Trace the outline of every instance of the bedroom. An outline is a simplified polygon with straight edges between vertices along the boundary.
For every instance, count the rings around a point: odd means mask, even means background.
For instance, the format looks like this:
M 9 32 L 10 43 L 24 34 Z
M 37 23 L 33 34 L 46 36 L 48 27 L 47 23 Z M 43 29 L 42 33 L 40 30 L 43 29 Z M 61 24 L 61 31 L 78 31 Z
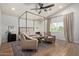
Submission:
M 55 44 L 56 46 L 57 47 L 53 49 L 58 49 L 52 52 L 53 48 L 52 47 L 50 48 L 47 46 L 50 45 L 50 46 L 54 44 L 47 43 L 43 44 L 43 43 L 40 44 L 40 48 L 39 50 L 39 46 L 38 48 L 36 52 L 37 53 L 31 53 L 32 56 L 33 55 L 45 55 L 49 56 L 52 55 L 50 56 L 55 55 L 79 55 L 79 51 L 76 50 L 79 49 L 79 45 L 76 45 L 79 44 L 79 30 L 78 26 L 79 20 L 78 21 L 79 17 L 78 16 L 79 14 L 78 9 L 79 11 L 79 6 L 78 8 L 79 4 L 77 3 L 41 3 L 43 4 L 42 8 L 43 8 L 42 10 L 39 5 L 41 4 L 37 3 L 3 3 L 1 4 L 0 5 L 0 19 L 1 17 L 0 22 L 1 22 L 0 29 L 1 34 L 0 35 L 1 36 L 0 43 L 1 47 L 3 47 L 1 52 L 0 54 L 3 55 L 9 55 L 9 52 L 6 51 L 10 50 L 11 54 L 12 55 L 14 55 L 13 52 L 11 52 L 12 50 L 12 48 L 7 50 L 3 48 L 8 48 L 7 46 L 9 46 L 9 47 L 12 45 L 7 44 L 8 38 L 7 40 L 8 32 L 11 32 L 12 34 L 16 34 L 16 41 L 13 41 L 17 43 L 15 45 L 19 42 L 16 42 L 20 39 L 18 39 L 19 35 L 18 34 L 21 30 L 29 32 L 28 34 L 35 35 L 37 31 L 38 32 L 41 32 L 42 35 L 45 36 L 45 34 L 50 34 L 54 36 L 56 40 Z M 71 50 L 68 51 L 67 50 L 68 47 L 72 46 L 72 44 L 74 48 L 75 46 L 74 45 L 78 46 L 77 47 L 73 49 L 75 49 L 75 51 L 71 53 L 67 53 Z M 45 8 L 45 10 L 43 7 L 50 5 L 51 5 L 53 4 L 55 5 L 49 8 Z M 68 20 L 67 21 L 63 21 L 68 18 L 67 17 L 70 17 L 67 19 L 74 19 L 72 20 L 74 21 L 69 20 L 72 22 L 68 23 L 70 22 L 67 23 Z M 16 55 L 22 55 L 16 52 L 15 56 Z M 39 8 L 40 10 L 37 9 L 33 10 L 32 9 L 34 8 Z M 25 55 L 29 55 L 30 53 L 26 54 L 28 53 L 24 54 Z M 19 22 L 20 24 L 18 25 L 18 20 L 20 20 Z M 28 11 L 30 11 L 28 12 L 26 13 L 23 12 Z M 65 47 L 66 43 L 68 43 L 67 47 L 66 45 Z M 38 16 L 40 15 L 44 17 L 42 17 Z M 62 50 L 63 48 L 67 48 L 63 50 Z M 40 50 L 41 49 L 42 52 L 40 52 Z M 24 15 L 22 15 L 23 13 L 24 13 Z M 50 49 L 47 49 L 48 47 Z M 65 52 L 65 53 L 63 52 L 64 50 Z M 71 43 L 74 42 L 73 44 Z M 72 47 L 71 49 L 72 52 Z M 30 14 L 29 12 L 31 12 Z M 19 16 L 23 16 L 21 17 Z M 20 19 L 18 18 L 20 17 Z M 69 28 L 68 26 L 69 26 L 70 26 Z M 67 26 L 68 28 L 67 30 Z M 12 44 L 12 42 L 10 43 Z M 33 43 L 32 41 L 31 43 Z M 37 44 L 39 44 L 38 42 Z M 75 42 L 76 44 L 74 44 Z M 47 48 L 45 48 L 46 46 Z M 16 50 L 15 48 L 14 50 Z M 70 25 L 71 24 L 73 25 Z M 25 29 L 22 29 L 23 28 Z M 71 39 L 72 38 L 74 39 Z M 32 49 L 32 46 L 31 47 Z M 62 48 L 59 48 L 60 47 Z M 43 49 L 44 48 L 46 49 Z M 45 50 L 47 51 L 44 51 Z M 74 53 L 75 52 L 77 53 Z

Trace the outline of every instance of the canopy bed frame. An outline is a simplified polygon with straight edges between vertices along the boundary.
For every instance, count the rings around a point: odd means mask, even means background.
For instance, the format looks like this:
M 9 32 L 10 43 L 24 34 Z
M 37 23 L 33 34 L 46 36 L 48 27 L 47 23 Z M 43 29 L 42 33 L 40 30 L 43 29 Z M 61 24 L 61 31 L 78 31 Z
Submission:
M 28 18 L 28 14 L 34 15 L 42 18 L 43 20 L 41 21 L 44 21 L 44 37 L 45 35 L 45 23 L 46 17 L 40 15 L 27 11 L 24 12 L 24 13 L 19 16 L 18 21 L 18 39 L 20 34 L 21 28 L 25 28 L 24 27 L 20 27 L 21 23 L 20 24 L 21 21 L 19 20 L 24 20 L 22 18 L 25 14 L 25 18 L 24 18 L 26 22 L 25 29 L 25 30 L 27 34 L 28 27 L 27 23 L 29 22 L 27 22 Z M 34 25 L 34 22 L 33 23 Z

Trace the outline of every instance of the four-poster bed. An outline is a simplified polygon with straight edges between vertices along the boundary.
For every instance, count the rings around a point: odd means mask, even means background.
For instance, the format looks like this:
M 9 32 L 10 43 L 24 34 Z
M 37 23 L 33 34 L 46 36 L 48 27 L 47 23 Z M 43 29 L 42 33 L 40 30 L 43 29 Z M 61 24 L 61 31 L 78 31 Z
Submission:
M 34 23 L 35 21 L 40 21 L 41 18 L 41 21 L 43 21 L 44 22 L 44 24 L 43 24 L 43 32 L 45 37 L 45 20 L 47 19 L 45 17 L 42 16 L 37 14 L 34 14 L 34 13 L 28 11 L 25 11 L 21 16 L 19 16 L 19 18 L 18 18 L 18 35 L 20 35 L 21 31 L 22 28 L 24 28 L 24 30 L 26 30 L 26 34 L 28 32 L 29 29 L 28 28 L 32 28 L 32 27 L 28 27 L 28 20 L 29 20 L 29 17 L 32 17 L 30 16 L 28 17 L 28 14 L 34 15 L 39 17 L 39 20 L 38 19 L 37 20 L 35 19 L 35 20 L 33 20 L 33 25 L 34 25 Z M 21 20 L 25 20 L 26 23 L 25 23 L 25 27 L 22 27 L 20 26 L 21 25 L 21 23 L 20 24 Z M 33 26 L 33 30 L 34 30 L 34 26 Z M 40 29 L 41 27 L 39 28 Z M 39 26 L 40 26 L 40 25 Z
M 22 32 L 26 33 L 28 36 L 38 39 L 38 41 L 40 41 L 41 42 L 43 38 L 43 40 L 46 40 L 47 42 L 52 42 L 52 41 L 55 41 L 55 36 L 48 35 L 48 32 L 49 30 L 48 30 L 49 26 L 48 26 L 49 24 L 47 24 L 48 22 L 47 21 L 49 20 L 48 18 L 42 16 L 28 11 L 26 11 L 18 18 L 18 39 L 20 39 L 20 36 Z M 35 24 L 36 28 L 34 27 L 34 24 L 37 21 L 37 24 Z M 37 32 L 41 34 L 37 34 Z M 31 19 L 33 22 L 30 21 Z M 23 24 L 25 25 L 23 26 Z M 20 21 L 23 20 L 23 21 Z M 20 23 L 23 22 L 23 23 Z M 31 35 L 30 35 L 31 32 Z M 37 29 L 35 30 L 35 29 Z M 29 17 L 28 17 L 29 16 Z M 24 24 L 25 23 L 25 24 Z M 22 25 L 21 24 L 22 24 Z M 39 25 L 38 24 L 39 24 Z M 37 25 L 38 25 L 38 26 Z
M 34 32 L 35 29 L 34 27 L 35 24 L 34 24 L 35 23 L 35 20 L 33 20 L 33 22 L 32 21 L 27 21 L 31 19 L 28 19 L 29 17 L 33 19 L 33 18 L 36 18 L 36 17 L 32 17 L 34 15 L 39 17 L 42 17 L 43 20 L 44 22 L 44 28 L 45 28 L 45 17 L 41 16 L 37 14 L 35 14 L 28 11 L 26 11 L 18 18 L 18 39 L 22 39 L 20 40 L 20 45 L 21 45 L 22 49 L 34 49 L 34 50 L 37 50 L 38 47 L 38 43 L 40 41 L 40 38 L 41 36 L 40 37 L 34 37 L 34 36 L 32 36 L 33 34 L 30 36 L 30 34 L 28 32 Z M 43 33 L 44 32 L 44 35 L 45 35 L 45 29 L 44 29 Z M 28 14 L 31 14 L 28 18 Z M 23 21 L 21 21 L 22 19 Z M 40 29 L 41 27 L 39 28 Z M 38 21 L 40 21 L 38 20 Z M 24 24 L 24 23 L 26 23 Z M 39 23 L 38 23 L 39 24 Z M 22 24 L 22 25 L 21 24 Z M 39 26 L 39 25 L 38 25 Z

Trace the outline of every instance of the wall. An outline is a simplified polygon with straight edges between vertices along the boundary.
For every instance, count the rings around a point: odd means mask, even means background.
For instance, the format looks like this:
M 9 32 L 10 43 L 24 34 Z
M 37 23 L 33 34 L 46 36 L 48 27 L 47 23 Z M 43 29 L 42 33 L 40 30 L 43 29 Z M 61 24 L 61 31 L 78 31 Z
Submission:
M 7 42 L 7 38 L 8 30 L 8 26 L 14 26 L 14 31 L 17 35 L 18 31 L 18 18 L 16 17 L 5 15 L 3 13 L 2 18 L 2 42 Z
M 74 14 L 74 42 L 79 43 L 79 25 L 78 27 L 79 23 L 79 4 L 77 3 L 75 4 L 74 4 L 70 6 L 64 10 L 60 12 L 55 15 L 54 16 L 67 14 L 68 13 L 73 12 Z
M 1 31 L 2 33 L 1 28 L 1 8 L 0 10 L 0 45 L 1 45 L 2 36 L 1 35 L 2 35 Z

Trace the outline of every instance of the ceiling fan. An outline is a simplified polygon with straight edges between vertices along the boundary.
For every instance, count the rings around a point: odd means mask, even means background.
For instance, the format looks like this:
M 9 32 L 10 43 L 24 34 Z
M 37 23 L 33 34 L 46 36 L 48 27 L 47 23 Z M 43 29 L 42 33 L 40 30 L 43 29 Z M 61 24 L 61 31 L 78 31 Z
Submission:
M 37 7 L 30 10 L 37 10 L 35 11 L 39 10 L 39 15 L 43 9 L 46 13 L 48 10 L 47 9 L 51 7 L 55 6 L 55 4 L 51 4 L 46 6 L 45 7 L 43 3 L 39 3 L 34 6 Z

